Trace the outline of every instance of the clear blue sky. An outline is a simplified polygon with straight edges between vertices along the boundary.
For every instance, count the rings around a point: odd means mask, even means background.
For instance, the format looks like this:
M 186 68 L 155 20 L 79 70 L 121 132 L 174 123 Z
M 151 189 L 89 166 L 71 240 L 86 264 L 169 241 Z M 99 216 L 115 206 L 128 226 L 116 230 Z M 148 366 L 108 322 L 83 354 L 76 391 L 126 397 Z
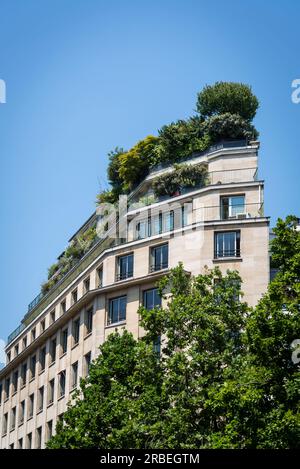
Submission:
M 19 323 L 26 311 L 27 305 L 39 291 L 40 283 L 46 278 L 47 268 L 63 250 L 70 236 L 92 212 L 97 191 L 106 181 L 107 152 L 118 145 L 127 148 L 148 134 L 155 134 L 162 125 L 190 115 L 195 107 L 196 94 L 206 84 L 221 80 L 239 81 L 251 84 L 261 104 L 255 123 L 261 134 L 260 174 L 265 180 L 265 213 L 270 216 L 273 224 L 278 216 L 283 217 L 292 212 L 300 216 L 299 197 L 300 188 L 299 140 L 300 106 L 291 102 L 291 81 L 300 77 L 299 38 L 300 4 L 294 1 L 258 1 L 126 0 L 0 0 L 0 78 L 5 80 L 7 87 L 7 104 L 0 105 L 1 255 L 0 339 L 4 339 Z

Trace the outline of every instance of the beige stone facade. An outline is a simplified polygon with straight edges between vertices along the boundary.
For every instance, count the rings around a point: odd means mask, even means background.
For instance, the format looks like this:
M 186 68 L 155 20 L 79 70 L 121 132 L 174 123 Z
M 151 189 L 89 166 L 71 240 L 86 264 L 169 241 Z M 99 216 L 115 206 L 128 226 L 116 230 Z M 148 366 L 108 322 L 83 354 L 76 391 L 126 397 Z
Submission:
M 91 248 L 90 252 L 46 295 L 38 300 L 30 309 L 19 329 L 10 336 L 6 349 L 8 357 L 6 367 L 0 371 L 1 396 L 0 413 L 0 448 L 44 448 L 47 440 L 55 430 L 56 423 L 65 410 L 72 392 L 80 377 L 88 373 L 89 362 L 97 356 L 99 347 L 111 332 L 125 327 L 137 337 L 143 335 L 137 312 L 139 306 L 143 301 L 143 292 L 154 287 L 158 279 L 171 268 L 183 261 L 184 269 L 195 275 L 203 272 L 206 266 L 211 268 L 217 265 L 224 272 L 228 269 L 238 269 L 243 280 L 244 300 L 254 306 L 266 289 L 269 279 L 269 222 L 263 213 L 263 182 L 257 178 L 257 157 L 259 145 L 255 142 L 247 145 L 215 148 L 205 154 L 189 159 L 188 164 L 202 163 L 208 166 L 209 181 L 206 186 L 183 192 L 168 199 L 157 201 L 150 205 L 131 208 L 125 216 L 128 233 L 122 243 L 101 241 Z M 153 171 L 131 196 L 131 201 L 136 202 L 151 191 L 151 179 L 171 168 L 162 168 Z M 120 256 L 132 253 L 133 268 L 120 275 Z M 163 262 L 157 261 L 161 252 L 152 249 L 165 244 Z M 125 316 L 120 305 L 122 301 L 126 306 Z M 121 297 L 125 300 L 110 301 Z M 141 235 L 141 225 L 144 231 Z

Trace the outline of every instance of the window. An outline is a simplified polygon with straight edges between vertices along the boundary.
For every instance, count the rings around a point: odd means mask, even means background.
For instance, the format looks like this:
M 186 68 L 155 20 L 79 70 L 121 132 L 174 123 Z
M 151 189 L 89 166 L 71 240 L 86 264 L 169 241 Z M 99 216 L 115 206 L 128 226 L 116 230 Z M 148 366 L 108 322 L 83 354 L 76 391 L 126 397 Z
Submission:
M 45 330 L 45 319 L 43 319 L 40 324 L 40 333 L 43 333 Z
M 30 359 L 30 378 L 31 380 L 35 378 L 36 370 L 36 355 L 33 355 Z
M 38 393 L 38 412 L 42 411 L 43 410 L 44 400 L 44 386 L 43 386 L 39 388 Z
M 18 449 L 23 449 L 23 438 L 20 438 L 18 441 Z
M 161 298 L 159 294 L 158 288 L 152 288 L 154 289 L 145 290 L 143 293 L 143 305 L 146 309 L 150 310 L 157 306 L 160 307 L 161 305 Z
M 54 400 L 54 390 L 55 382 L 54 378 L 49 381 L 48 390 L 48 405 L 52 404 Z
M 73 345 L 74 345 L 78 344 L 80 335 L 80 318 L 78 317 L 77 319 L 73 321 Z
M 68 336 L 68 328 L 65 328 L 61 333 L 61 355 L 65 354 L 67 352 Z
M 43 347 L 40 351 L 39 355 L 40 371 L 41 372 L 45 369 L 46 355 L 46 347 Z
M 14 443 L 13 443 L 9 445 L 9 449 L 14 449 Z
M 223 232 L 215 233 L 215 252 L 214 254 L 215 258 L 234 257 L 240 257 L 240 231 L 227 231 Z
M 13 394 L 17 392 L 18 382 L 18 380 L 19 374 L 17 369 L 16 371 L 14 371 L 12 379 L 12 392 Z
M 97 269 L 97 279 L 98 287 L 102 287 L 103 283 L 103 266 L 101 266 L 101 267 Z
M 91 352 L 87 353 L 84 357 L 84 376 L 87 376 L 89 373 L 91 361 Z
M 78 300 L 78 292 L 77 287 L 76 289 L 72 291 L 71 295 L 72 299 L 72 304 L 75 304 Z
M 26 440 L 26 449 L 31 449 L 32 447 L 32 434 L 31 432 L 27 435 Z
M 14 348 L 14 353 L 15 357 L 18 356 L 19 352 L 19 345 L 17 344 Z
M 66 300 L 63 300 L 60 305 L 60 309 L 62 315 L 63 314 L 66 312 Z
M 73 389 L 77 386 L 78 382 L 78 362 L 74 362 L 76 363 L 72 364 L 72 372 L 71 385 L 71 389 Z
M 37 428 L 36 433 L 36 449 L 41 449 L 42 435 L 42 427 L 38 427 L 40 428 Z
M 151 236 L 151 218 L 149 217 L 148 219 L 142 220 L 137 223 L 136 228 L 136 238 L 139 239 L 143 239 Z
M 165 245 L 162 245 L 151 248 L 151 259 L 150 270 L 151 272 L 163 269 L 168 267 L 168 244 L 163 244 Z
M 108 325 L 126 320 L 126 309 L 127 297 L 125 296 L 121 296 L 123 297 L 120 297 L 109 300 L 109 308 L 108 321 Z
M 36 328 L 33 328 L 31 331 L 31 342 L 33 342 L 36 338 Z
M 32 418 L 33 417 L 34 403 L 34 394 L 32 394 L 29 396 L 28 411 L 28 419 Z
M 89 309 L 85 311 L 85 331 L 86 335 L 90 334 L 92 332 L 93 324 L 93 308 L 89 308 Z
M 165 232 L 172 231 L 174 228 L 174 212 L 173 210 L 169 212 L 167 212 L 162 214 L 162 226 L 163 232 Z
M 26 362 L 22 364 L 21 369 L 21 387 L 24 387 L 26 383 L 27 373 L 27 364 Z
M 6 378 L 5 383 L 5 399 L 8 399 L 9 398 L 10 388 L 10 378 Z
M 83 283 L 83 287 L 84 293 L 87 293 L 90 289 L 90 277 L 87 277 L 84 281 Z
M 47 441 L 52 437 L 53 433 L 53 421 L 51 420 L 47 422 L 46 427 L 46 435 Z
M 117 261 L 118 267 L 118 272 L 116 278 L 116 280 L 121 280 L 129 278 L 133 276 L 133 254 L 127 254 L 129 255 L 120 256 Z
M 225 220 L 231 218 L 236 218 L 237 215 L 245 212 L 245 198 L 244 194 L 239 196 L 231 196 L 221 197 L 220 211 L 221 219 Z
M 25 336 L 22 341 L 23 345 L 23 351 L 27 346 L 27 336 Z
M 1 382 L 0 385 L 0 406 L 2 402 L 2 396 L 3 386 Z
M 59 398 L 64 396 L 65 394 L 66 378 L 66 374 L 65 370 L 59 373 L 58 385 L 59 383 L 58 394 Z
M 14 407 L 11 410 L 10 425 L 10 429 L 12 432 L 15 428 L 16 424 L 16 407 Z
M 184 227 L 188 225 L 188 216 L 189 214 L 192 210 L 192 204 L 190 201 L 189 203 L 185 203 L 181 208 L 181 223 L 182 227 Z
M 23 424 L 25 417 L 25 400 L 24 400 L 20 403 L 19 414 L 19 425 Z
M 8 364 L 11 360 L 11 352 L 7 352 L 7 356 L 6 354 L 7 358 L 7 359 Z
M 50 342 L 50 351 L 49 349 L 50 357 L 50 364 L 54 363 L 56 359 L 56 338 L 53 338 Z
M 54 310 L 50 312 L 50 325 L 54 323 L 55 321 L 55 310 Z
M 4 436 L 7 432 L 8 424 L 8 413 L 6 413 L 3 415 L 2 426 L 2 433 Z

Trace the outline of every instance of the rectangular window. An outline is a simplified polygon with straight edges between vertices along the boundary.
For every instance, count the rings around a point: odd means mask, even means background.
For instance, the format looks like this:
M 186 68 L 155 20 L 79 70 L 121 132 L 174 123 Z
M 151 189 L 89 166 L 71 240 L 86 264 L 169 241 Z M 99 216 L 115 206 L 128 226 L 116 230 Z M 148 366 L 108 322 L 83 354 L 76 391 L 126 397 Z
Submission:
M 87 353 L 84 357 L 84 376 L 87 376 L 89 373 L 91 361 L 91 352 Z
M 192 203 L 185 203 L 181 208 L 181 223 L 182 227 L 184 227 L 188 225 L 188 215 L 191 210 L 192 210 Z
M 9 398 L 10 390 L 10 378 L 6 378 L 5 383 L 5 400 Z
M 66 374 L 65 370 L 61 372 L 60 372 L 58 376 L 58 394 L 59 398 L 63 397 L 65 395 L 66 379 Z
M 3 415 L 2 426 L 2 433 L 4 436 L 7 432 L 8 424 L 8 413 L 6 413 Z
M 52 404 L 54 400 L 54 394 L 55 382 L 54 378 L 49 381 L 48 390 L 48 405 Z
M 34 405 L 34 394 L 32 394 L 29 396 L 28 407 L 28 418 L 29 418 L 33 417 Z
M 26 362 L 22 364 L 21 369 L 21 387 L 24 387 L 26 385 L 27 375 L 27 364 Z
M 23 438 L 20 438 L 18 441 L 18 449 L 23 449 Z
M 169 212 L 167 212 L 162 214 L 162 224 L 163 232 L 166 232 L 174 230 L 174 212 L 173 210 Z
M 165 245 L 162 245 L 151 248 L 151 257 L 150 272 L 157 271 L 168 267 L 168 244 L 163 244 Z
M 40 351 L 39 356 L 40 372 L 41 372 L 45 369 L 46 357 L 46 347 L 43 347 Z
M 215 251 L 214 256 L 215 258 L 234 257 L 240 257 L 240 231 L 227 231 L 223 232 L 215 233 Z
M 36 338 L 36 328 L 33 328 L 31 331 L 31 342 L 33 342 Z
M 120 297 L 109 300 L 109 308 L 108 321 L 108 325 L 126 320 L 126 309 L 127 297 L 125 296 L 121 296 L 123 297 Z
M 44 386 L 43 386 L 39 388 L 38 393 L 38 412 L 42 411 L 43 410 L 44 402 Z
M 25 400 L 24 400 L 20 403 L 19 414 L 19 425 L 23 424 L 25 417 Z
M 72 389 L 76 388 L 78 383 L 78 362 L 74 362 L 76 363 L 72 364 L 72 369 L 71 388 Z
M 26 449 L 32 449 L 32 434 L 31 432 L 27 435 L 26 440 Z
M 89 309 L 85 311 L 85 331 L 86 335 L 90 334 L 92 332 L 93 326 L 93 308 L 89 308 Z
M 66 300 L 63 300 L 60 305 L 60 309 L 62 315 L 63 314 L 66 312 Z
M 68 328 L 67 328 L 62 331 L 61 332 L 61 355 L 65 354 L 67 352 L 68 338 Z
M 26 336 L 22 339 L 23 349 L 24 350 L 27 346 L 27 336 Z
M 154 289 L 145 290 L 143 293 L 143 305 L 146 309 L 150 310 L 156 307 L 160 307 L 161 305 L 161 298 L 159 294 L 158 288 L 152 288 Z
M 12 392 L 13 394 L 17 392 L 18 384 L 18 380 L 19 374 L 17 369 L 15 372 L 14 370 L 12 381 Z
M 121 280 L 129 278 L 133 276 L 133 254 L 130 254 L 118 257 L 117 261 L 118 273 L 117 271 L 116 281 Z
M 15 428 L 16 424 L 16 407 L 15 407 L 11 409 L 11 414 L 10 425 L 10 429 L 12 432 Z
M 36 370 L 36 355 L 33 355 L 30 359 L 30 378 L 31 380 L 35 378 Z
M 54 363 L 56 359 L 56 344 L 57 346 L 56 338 L 53 338 L 50 342 L 50 347 L 49 351 L 50 357 L 50 364 Z
M 239 196 L 227 196 L 221 197 L 220 211 L 221 219 L 224 220 L 231 218 L 237 218 L 237 214 L 245 213 L 245 198 L 244 194 Z
M 46 429 L 47 441 L 52 437 L 53 433 L 53 421 L 51 420 L 49 421 L 48 421 L 46 425 Z
M 19 345 L 17 344 L 14 348 L 14 353 L 15 357 L 18 356 L 19 352 Z
M 73 345 L 74 345 L 78 344 L 80 336 L 80 318 L 78 317 L 77 319 L 73 321 Z
M 136 225 L 136 238 L 139 239 L 144 239 L 151 236 L 151 218 L 150 218 L 143 220 L 139 221 Z
M 76 289 L 72 291 L 71 295 L 72 299 L 72 304 L 73 304 L 77 303 L 78 299 L 78 292 L 77 287 Z
M 50 325 L 54 323 L 55 321 L 55 310 L 54 310 L 50 312 Z
M 84 293 L 85 295 L 90 289 L 90 277 L 87 277 L 84 281 L 83 283 L 83 287 Z
M 38 427 L 40 428 L 37 428 L 36 433 L 36 449 L 41 449 L 42 435 L 42 427 Z
M 0 383 L 0 406 L 2 403 L 2 397 L 3 387 L 2 383 Z
M 40 333 L 43 333 L 45 330 L 45 319 L 43 319 L 40 324 Z
M 98 288 L 102 287 L 103 283 L 103 266 L 101 266 L 101 267 L 97 269 L 97 284 Z

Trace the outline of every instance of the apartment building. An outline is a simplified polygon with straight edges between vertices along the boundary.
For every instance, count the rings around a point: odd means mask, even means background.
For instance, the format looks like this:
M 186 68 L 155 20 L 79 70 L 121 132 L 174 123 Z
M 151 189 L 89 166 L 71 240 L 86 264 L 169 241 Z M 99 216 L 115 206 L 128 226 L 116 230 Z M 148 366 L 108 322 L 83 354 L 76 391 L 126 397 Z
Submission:
M 244 300 L 254 306 L 267 288 L 269 277 L 269 220 L 264 215 L 264 182 L 258 178 L 258 142 L 231 141 L 223 142 L 203 153 L 195 154 L 185 161 L 189 166 L 204 164 L 207 172 L 207 182 L 198 187 L 183 187 L 171 196 L 154 199 L 152 184 L 155 178 L 173 170 L 170 166 L 154 168 L 129 197 L 128 208 L 119 217 L 116 226 L 111 226 L 102 238 L 97 240 L 86 254 L 45 294 L 40 294 L 29 306 L 20 326 L 9 336 L 6 348 L 7 364 L 0 372 L 0 448 L 43 448 L 53 432 L 82 376 L 87 376 L 91 362 L 99 352 L 98 348 L 112 331 L 126 328 L 138 338 L 143 335 L 137 312 L 140 303 L 149 308 L 161 303 L 155 286 L 158 279 L 181 261 L 185 269 L 194 275 L 204 272 L 205 266 L 211 268 L 218 266 L 224 273 L 228 269 L 238 269 L 243 280 Z M 97 219 L 96 212 L 78 231 L 84 233 Z

